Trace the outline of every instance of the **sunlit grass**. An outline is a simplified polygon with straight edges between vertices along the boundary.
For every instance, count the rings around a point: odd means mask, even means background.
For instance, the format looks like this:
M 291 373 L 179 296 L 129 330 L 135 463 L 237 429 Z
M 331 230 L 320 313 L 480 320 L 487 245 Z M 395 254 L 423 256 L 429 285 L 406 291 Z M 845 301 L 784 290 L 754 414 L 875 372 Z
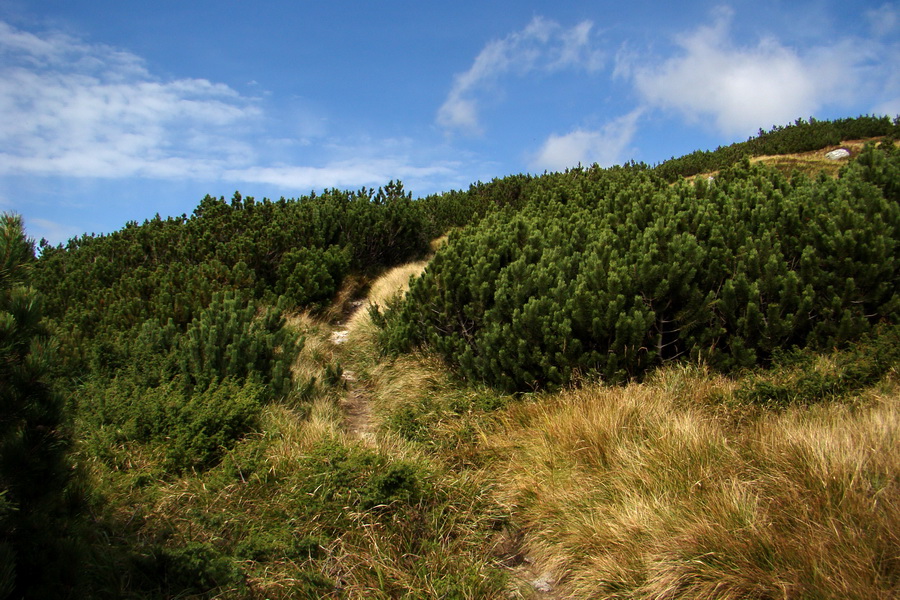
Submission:
M 900 590 L 900 391 L 895 374 L 844 398 L 773 407 L 741 399 L 751 377 L 729 379 L 696 365 L 669 366 L 650 375 L 644 383 L 612 388 L 586 381 L 580 389 L 512 397 L 460 382 L 446 365 L 427 351 L 391 357 L 378 353 L 375 328 L 364 307 L 347 323 L 348 341 L 337 346 L 328 339 L 334 327 L 309 313 L 291 316 L 288 324 L 306 337 L 305 346 L 292 369 L 298 392 L 263 409 L 258 429 L 233 447 L 218 466 L 206 472 L 167 476 L 154 466 L 160 459 L 143 447 L 112 448 L 114 459 L 93 468 L 92 476 L 109 500 L 107 518 L 131 536 L 129 547 L 150 556 L 161 549 L 201 542 L 239 564 L 246 586 L 219 590 L 222 598 L 619 598 L 624 599 L 895 598 Z M 324 383 L 336 364 L 355 372 L 373 407 L 379 429 L 369 445 L 345 430 L 340 398 L 347 385 Z M 421 273 L 425 262 L 392 270 L 372 284 L 367 302 L 382 303 L 406 289 L 410 275 Z M 787 387 L 801 373 L 838 374 L 836 357 L 825 355 L 786 371 L 752 375 Z M 551 595 L 540 596 L 531 584 L 539 574 L 552 583 Z M 393 472 L 409 494 L 393 493 L 384 474 Z
M 770 156 L 762 156 L 749 158 L 751 163 L 759 162 L 776 169 L 789 176 L 796 172 L 811 177 L 815 177 L 820 173 L 824 173 L 832 177 L 836 177 L 841 169 L 853 158 L 861 152 L 866 143 L 871 143 L 879 140 L 847 140 L 838 145 L 829 146 L 819 150 Z M 841 148 L 850 151 L 850 157 L 837 160 L 829 160 L 825 155 L 829 152 Z M 704 179 L 717 176 L 718 171 L 694 175 L 686 179 L 691 180 L 699 178 Z M 900 139 L 893 143 L 900 146 Z
M 497 478 L 503 499 L 525 534 L 527 550 L 542 569 L 553 572 L 571 598 L 778 598 L 782 597 L 889 598 L 896 594 L 900 488 L 896 479 L 900 462 L 900 417 L 897 391 L 870 399 L 864 406 L 833 404 L 763 413 L 737 427 L 706 404 L 708 392 L 693 396 L 694 375 L 686 388 L 676 384 L 681 374 L 667 373 L 649 383 L 613 389 L 596 387 L 541 398 L 539 402 L 519 404 L 507 413 L 505 430 L 488 438 L 489 444 L 508 458 Z
M 286 319 L 287 325 L 302 336 L 303 342 L 303 347 L 292 367 L 292 376 L 295 384 L 301 386 L 313 381 L 321 382 L 324 377 L 326 368 L 335 361 L 335 347 L 329 340 L 330 331 L 327 326 L 307 313 L 289 315 Z

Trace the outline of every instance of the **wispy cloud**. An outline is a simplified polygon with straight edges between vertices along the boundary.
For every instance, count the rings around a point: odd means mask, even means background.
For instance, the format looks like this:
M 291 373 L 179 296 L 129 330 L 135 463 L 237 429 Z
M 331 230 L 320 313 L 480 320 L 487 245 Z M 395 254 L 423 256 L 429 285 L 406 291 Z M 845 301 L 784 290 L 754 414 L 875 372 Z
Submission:
M 802 51 L 784 45 L 774 38 L 765 38 L 751 46 L 738 46 L 732 42 L 730 32 L 732 11 L 719 10 L 712 25 L 702 26 L 677 40 L 680 54 L 655 65 L 635 65 L 634 55 L 617 65 L 616 73 L 632 78 L 637 91 L 647 105 L 680 111 L 690 123 L 710 120 L 718 131 L 729 135 L 754 133 L 760 126 L 784 123 L 814 114 L 824 106 L 840 106 L 859 93 L 866 80 L 865 74 L 872 72 L 873 48 L 869 44 L 848 39 Z
M 531 162 L 532 169 L 539 170 L 560 171 L 579 164 L 588 165 L 595 163 L 605 167 L 628 160 L 628 154 L 633 151 L 630 147 L 636 131 L 638 122 L 643 110 L 637 109 L 595 130 L 579 128 L 565 135 L 550 135 Z
M 468 70 L 455 76 L 452 88 L 437 114 L 437 123 L 446 130 L 474 134 L 480 133 L 479 104 L 486 88 L 508 73 L 523 76 L 536 71 L 552 72 L 564 69 L 579 69 L 595 71 L 602 67 L 603 59 L 601 52 L 594 46 L 591 36 L 593 26 L 590 21 L 584 21 L 568 29 L 556 22 L 536 16 L 524 29 L 487 44 L 478 55 Z
M 446 148 L 423 145 L 419 140 L 404 136 L 381 138 L 361 134 L 343 137 L 331 136 L 327 141 L 321 139 L 314 150 L 321 155 L 320 160 L 310 164 L 283 161 L 226 169 L 221 174 L 221 179 L 227 181 L 265 184 L 293 191 L 338 187 L 342 188 L 377 187 L 391 180 L 401 180 L 408 189 L 416 193 L 427 193 L 469 184 L 469 180 L 461 180 L 461 172 L 471 170 L 473 158 L 463 152 L 450 152 Z
M 392 179 L 401 179 L 411 188 L 415 188 L 417 183 L 431 180 L 435 178 L 447 178 L 453 176 L 458 165 L 452 162 L 423 166 L 415 166 L 404 158 L 384 158 L 375 160 L 369 159 L 339 160 L 333 161 L 323 166 L 296 166 L 288 165 L 258 166 L 240 169 L 227 170 L 222 175 L 223 179 L 240 182 L 263 183 L 290 189 L 317 189 L 333 187 L 378 186 Z
M 203 79 L 165 79 L 152 74 L 139 56 L 109 46 L 89 43 L 57 32 L 36 35 L 0 22 L 0 159 L 0 175 L 27 175 L 123 179 L 130 177 L 271 184 L 294 190 L 338 186 L 380 185 L 391 179 L 405 178 L 431 188 L 435 181 L 455 180 L 455 162 L 434 158 L 413 158 L 406 146 L 390 139 L 370 139 L 359 133 L 353 136 L 359 143 L 341 147 L 328 140 L 320 122 L 292 125 L 299 137 L 284 139 L 284 128 L 272 133 L 265 128 L 272 120 L 259 99 L 242 95 L 226 85 Z M 561 49 L 557 60 L 570 60 Z
M 247 145 L 236 141 L 231 132 L 252 123 L 260 114 L 252 99 L 243 97 L 227 86 L 202 79 L 180 79 L 164 81 L 151 75 L 138 56 L 103 45 L 93 45 L 55 32 L 41 36 L 18 30 L 0 21 L 0 114 L 5 115 L 0 124 L 0 173 L 26 173 L 100 177 L 148 176 L 153 177 L 180 177 L 192 173 L 212 171 L 251 153 Z
M 71 224 L 65 224 L 45 219 L 37 218 L 30 218 L 25 223 L 27 235 L 36 241 L 43 239 L 49 240 L 52 243 L 59 243 L 63 240 L 70 239 L 82 233 L 77 227 Z
M 873 32 L 877 36 L 885 36 L 892 33 L 896 34 L 900 26 L 900 10 L 897 6 L 887 3 L 879 7 L 866 11 L 865 14 L 869 22 Z

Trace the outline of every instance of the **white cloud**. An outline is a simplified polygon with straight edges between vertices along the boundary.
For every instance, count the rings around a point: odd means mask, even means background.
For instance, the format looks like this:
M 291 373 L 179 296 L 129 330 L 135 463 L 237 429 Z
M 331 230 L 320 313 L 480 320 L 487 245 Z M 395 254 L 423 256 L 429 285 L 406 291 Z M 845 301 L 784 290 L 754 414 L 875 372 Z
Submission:
M 422 164 L 422 157 L 412 160 L 409 141 L 369 139 L 355 134 L 353 144 L 344 147 L 324 142 L 326 132 L 323 116 L 296 105 L 291 113 L 290 129 L 295 136 L 286 138 L 282 120 L 276 135 L 264 129 L 272 116 L 264 114 L 258 99 L 246 97 L 226 85 L 202 79 L 162 79 L 149 72 L 139 56 L 103 45 L 89 43 L 58 33 L 34 34 L 0 23 L 0 175 L 23 175 L 110 178 L 137 177 L 261 183 L 302 190 L 339 186 L 381 185 L 394 178 L 431 187 L 431 178 L 454 180 L 457 163 L 436 158 L 432 164 Z M 295 164 L 298 157 L 290 155 L 299 148 L 316 153 L 314 165 Z M 265 156 L 275 156 L 280 162 L 266 165 Z M 569 45 L 575 47 L 580 43 L 576 32 Z M 318 141 L 315 150 L 311 149 L 310 135 Z M 49 231 L 50 222 L 40 225 Z
M 534 170 L 560 171 L 579 164 L 588 165 L 595 163 L 605 167 L 624 162 L 627 158 L 642 110 L 636 109 L 630 113 L 606 124 L 603 128 L 597 130 L 577 129 L 565 135 L 550 135 L 530 164 Z
M 456 163 L 439 164 L 421 167 L 413 166 L 404 158 L 384 158 L 375 160 L 363 159 L 334 161 L 323 166 L 294 166 L 290 165 L 256 166 L 243 169 L 226 170 L 223 174 L 223 179 L 241 182 L 264 183 L 290 189 L 320 189 L 328 187 L 353 187 L 363 185 L 377 186 L 385 184 L 391 179 L 404 181 L 407 187 L 412 189 L 418 180 L 451 176 L 455 171 Z
M 437 124 L 448 130 L 455 130 L 473 134 L 482 132 L 478 117 L 478 97 L 483 89 L 503 76 L 512 73 L 520 77 L 536 71 L 552 72 L 567 69 L 581 69 L 594 72 L 602 66 L 602 54 L 593 46 L 591 38 L 592 22 L 584 21 L 568 29 L 553 21 L 536 17 L 521 31 L 515 32 L 502 39 L 489 42 L 478 55 L 468 70 L 455 76 L 453 85 L 444 103 L 437 112 Z
M 827 47 L 814 48 L 803 54 L 770 38 L 761 39 L 755 46 L 737 47 L 730 39 L 731 11 L 720 11 L 712 25 L 704 26 L 677 41 L 682 53 L 655 66 L 635 66 L 632 60 L 617 66 L 617 73 L 632 77 L 638 91 L 648 105 L 680 111 L 691 123 L 711 119 L 718 131 L 730 135 L 755 133 L 759 127 L 785 123 L 812 115 L 823 106 L 839 104 L 858 92 L 865 63 L 871 56 L 870 48 L 851 40 L 837 42 Z
M 159 80 L 151 75 L 137 56 L 102 45 L 91 45 L 60 34 L 34 35 L 0 23 L 0 114 L 4 115 L 0 128 L 0 173 L 26 173 L 100 177 L 148 176 L 153 177 L 178 177 L 216 169 L 220 162 L 231 162 L 250 153 L 247 146 L 236 141 L 230 133 L 253 122 L 260 114 L 252 99 L 244 98 L 229 87 L 202 79 Z

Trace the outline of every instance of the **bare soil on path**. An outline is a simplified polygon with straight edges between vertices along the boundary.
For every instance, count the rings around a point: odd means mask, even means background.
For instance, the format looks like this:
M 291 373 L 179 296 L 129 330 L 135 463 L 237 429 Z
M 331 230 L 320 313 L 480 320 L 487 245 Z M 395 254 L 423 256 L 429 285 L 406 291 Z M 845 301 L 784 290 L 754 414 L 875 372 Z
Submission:
M 371 392 L 363 383 L 358 381 L 353 371 L 345 371 L 342 376 L 345 387 L 345 392 L 339 402 L 344 414 L 344 429 L 350 434 L 364 442 L 370 444 L 374 442 L 375 430 L 371 407 Z

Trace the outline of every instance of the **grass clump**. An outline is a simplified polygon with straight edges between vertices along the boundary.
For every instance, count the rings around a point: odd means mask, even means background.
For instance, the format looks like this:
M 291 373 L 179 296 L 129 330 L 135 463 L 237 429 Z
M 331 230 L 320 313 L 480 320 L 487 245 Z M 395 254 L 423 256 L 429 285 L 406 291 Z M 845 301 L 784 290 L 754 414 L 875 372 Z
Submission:
M 492 556 L 492 540 L 504 514 L 488 494 L 480 476 L 451 471 L 399 439 L 387 436 L 372 448 L 342 432 L 342 416 L 333 399 L 319 397 L 303 417 L 285 403 L 265 406 L 260 416 L 260 432 L 237 442 L 218 464 L 202 472 L 148 479 L 141 488 L 130 484 L 129 472 L 112 468 L 108 463 L 94 462 L 94 479 L 107 494 L 101 527 L 116 549 L 94 576 L 97 581 L 116 572 L 124 575 L 106 582 L 107 590 L 96 593 L 100 597 L 346 598 L 445 597 L 492 598 L 503 593 L 505 577 Z M 145 456 L 148 474 L 159 457 Z M 150 581 L 166 581 L 165 586 L 151 587 Z M 210 573 L 198 568 L 200 562 L 209 566 Z
M 858 407 L 827 403 L 808 409 L 793 407 L 779 413 L 759 413 L 739 424 L 721 417 L 707 402 L 717 391 L 699 399 L 679 392 L 672 381 L 686 375 L 668 373 L 647 383 L 617 389 L 590 387 L 515 406 L 508 412 L 505 432 L 492 443 L 508 457 L 498 478 L 517 525 L 524 531 L 525 546 L 540 567 L 555 574 L 568 597 L 639 598 L 894 598 L 900 578 L 897 561 L 900 485 L 895 473 L 900 460 L 900 398 L 896 387 Z M 719 394 L 731 393 L 726 382 Z

